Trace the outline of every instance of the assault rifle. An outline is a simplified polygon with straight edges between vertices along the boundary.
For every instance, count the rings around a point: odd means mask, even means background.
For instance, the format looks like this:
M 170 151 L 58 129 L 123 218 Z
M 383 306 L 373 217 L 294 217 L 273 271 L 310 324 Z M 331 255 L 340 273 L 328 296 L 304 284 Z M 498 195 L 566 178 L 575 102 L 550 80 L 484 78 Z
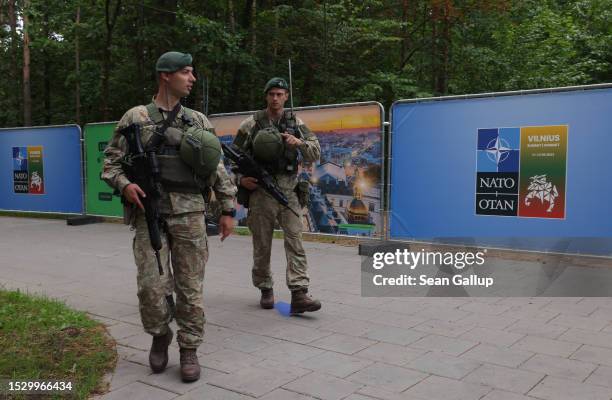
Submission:
M 128 152 L 122 160 L 122 166 L 129 180 L 139 186 L 147 196 L 140 199 L 143 204 L 150 242 L 155 254 L 160 275 L 164 275 L 159 252 L 162 248 L 162 242 L 160 229 L 162 221 L 159 211 L 159 205 L 161 194 L 160 166 L 156 154 L 157 149 L 165 139 L 164 133 L 156 132 L 145 149 L 141 140 L 141 124 L 132 124 L 118 131 L 124 137 L 128 146 Z M 167 295 L 166 299 L 173 316 L 175 308 L 174 300 L 172 295 Z
M 287 198 L 277 186 L 274 182 L 272 176 L 249 155 L 233 144 L 229 146 L 225 144 L 222 144 L 223 154 L 234 163 L 238 172 L 247 177 L 253 177 L 257 179 L 257 185 L 267 192 L 269 194 L 279 203 L 288 209 L 297 216 L 300 217 L 299 213 L 290 207 Z M 248 204 L 243 205 L 248 208 Z M 242 185 L 239 189 L 243 189 Z

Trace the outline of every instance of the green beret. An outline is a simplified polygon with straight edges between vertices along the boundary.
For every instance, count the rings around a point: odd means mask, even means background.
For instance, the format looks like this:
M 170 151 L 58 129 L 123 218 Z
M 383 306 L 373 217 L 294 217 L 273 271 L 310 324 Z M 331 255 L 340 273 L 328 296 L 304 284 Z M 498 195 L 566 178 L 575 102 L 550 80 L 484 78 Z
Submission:
M 285 79 L 279 77 L 275 77 L 271 79 L 270 79 L 265 86 L 264 90 L 264 94 L 267 94 L 268 91 L 273 88 L 279 88 L 287 90 L 289 90 L 289 86 L 286 81 Z
M 156 63 L 156 72 L 174 72 L 182 69 L 187 66 L 191 66 L 192 62 L 192 57 L 190 54 L 172 51 L 164 53 L 160 56 Z

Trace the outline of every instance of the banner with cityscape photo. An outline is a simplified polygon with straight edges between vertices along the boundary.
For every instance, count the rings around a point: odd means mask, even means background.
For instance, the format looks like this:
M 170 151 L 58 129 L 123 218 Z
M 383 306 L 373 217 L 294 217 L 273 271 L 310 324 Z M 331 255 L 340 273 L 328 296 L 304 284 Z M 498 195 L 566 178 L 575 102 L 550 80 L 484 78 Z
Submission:
M 296 115 L 316 134 L 321 146 L 321 159 L 317 162 L 299 167 L 300 178 L 311 182 L 310 197 L 310 205 L 304 213 L 304 228 L 306 232 L 372 237 L 383 236 L 382 188 L 383 182 L 383 108 L 378 102 L 301 108 L 295 108 Z M 215 127 L 218 136 L 222 142 L 228 144 L 232 142 L 241 122 L 253 112 L 244 113 L 211 115 L 209 118 Z M 247 210 L 239 206 L 237 210 L 238 225 L 246 225 Z

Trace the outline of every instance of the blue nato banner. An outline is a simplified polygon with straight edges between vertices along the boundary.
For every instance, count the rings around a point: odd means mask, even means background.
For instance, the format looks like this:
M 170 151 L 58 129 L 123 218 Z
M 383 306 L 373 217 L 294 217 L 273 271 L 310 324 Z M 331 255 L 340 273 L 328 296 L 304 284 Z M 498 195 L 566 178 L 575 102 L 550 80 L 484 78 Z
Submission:
M 609 154 L 612 144 L 612 88 L 585 88 L 581 90 L 553 91 L 501 96 L 397 102 L 392 107 L 390 206 L 389 234 L 391 239 L 411 239 L 424 240 L 440 238 L 471 238 L 468 242 L 538 250 L 552 250 L 598 254 L 612 254 L 612 171 Z
M 81 148 L 81 134 L 80 127 L 73 125 L 48 127 L 0 129 L 0 159 L 4 167 L 0 173 L 0 210 L 20 211 L 66 213 L 83 213 L 83 206 Z

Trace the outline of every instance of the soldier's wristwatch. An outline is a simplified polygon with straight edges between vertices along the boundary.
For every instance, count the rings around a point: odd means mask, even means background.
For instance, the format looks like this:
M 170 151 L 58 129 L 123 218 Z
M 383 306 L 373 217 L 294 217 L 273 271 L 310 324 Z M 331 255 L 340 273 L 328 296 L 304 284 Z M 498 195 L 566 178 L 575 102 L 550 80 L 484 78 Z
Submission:
M 230 217 L 235 218 L 236 214 L 236 210 L 235 209 L 232 209 L 228 210 L 222 210 L 221 215 L 226 216 L 232 216 Z

